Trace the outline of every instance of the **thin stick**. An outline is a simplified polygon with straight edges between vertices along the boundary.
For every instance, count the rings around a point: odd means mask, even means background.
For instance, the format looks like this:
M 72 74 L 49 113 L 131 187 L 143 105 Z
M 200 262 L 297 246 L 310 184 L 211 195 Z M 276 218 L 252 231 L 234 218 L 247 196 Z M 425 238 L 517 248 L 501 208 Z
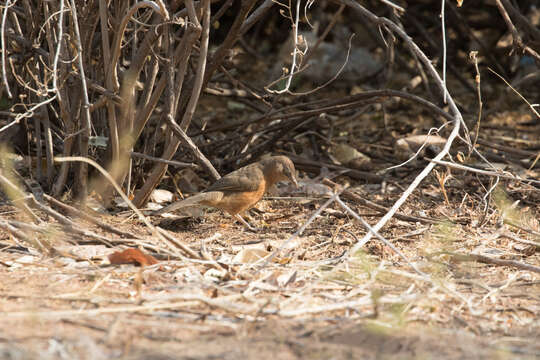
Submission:
M 470 156 L 474 147 L 475 147 L 478 140 L 479 133 L 482 115 L 483 103 L 482 104 L 481 81 L 481 77 L 478 65 L 477 51 L 471 51 L 470 56 L 469 56 L 475 67 L 476 74 L 475 81 L 477 91 L 478 105 L 478 113 L 474 140 L 471 147 L 468 155 Z
M 225 303 L 219 299 L 213 299 L 202 296 L 194 295 L 188 295 L 184 296 L 174 296 L 185 300 L 173 302 L 132 306 L 124 306 L 104 308 L 85 310 L 33 311 L 5 312 L 0 313 L 0 316 L 8 318 L 40 318 L 44 319 L 80 316 L 96 316 L 101 314 L 122 313 L 127 313 L 165 309 L 183 308 L 197 305 L 201 302 L 211 306 L 221 308 L 233 312 L 248 314 L 252 312 L 243 308 L 237 307 L 233 307 L 232 304 Z M 240 298 L 244 295 L 236 294 L 226 297 L 227 300 L 231 299 Z
M 446 161 L 442 161 L 433 159 L 431 162 L 437 164 L 446 166 L 457 169 L 484 175 L 498 177 L 517 181 L 524 182 L 528 182 L 533 183 L 540 184 L 540 180 L 528 179 L 524 179 L 512 174 L 508 173 L 499 173 L 499 172 L 483 170 L 470 167 L 463 165 L 450 162 Z
M 175 134 L 182 142 L 192 153 L 196 158 L 203 168 L 211 175 L 214 180 L 217 180 L 221 178 L 220 174 L 217 171 L 206 157 L 199 149 L 196 145 L 183 130 L 180 125 L 177 124 L 171 114 L 166 115 L 167 122 Z
M 296 0 L 296 6 L 295 19 L 292 25 L 294 38 L 293 41 L 293 50 L 290 70 L 288 75 L 286 77 L 286 84 L 282 90 L 272 90 L 269 88 L 272 84 L 265 87 L 265 90 L 271 93 L 277 94 L 281 94 L 289 91 L 293 76 L 297 74 L 297 58 L 300 51 L 298 48 L 298 32 L 299 24 L 300 8 L 301 0 Z M 290 5 L 287 8 L 290 15 L 288 16 L 292 22 L 292 17 Z
M 488 66 L 488 70 L 494 74 L 498 77 L 515 93 L 526 103 L 534 114 L 539 118 L 540 118 L 540 114 L 536 110 L 533 105 L 510 84 L 507 80 L 492 69 Z
M 403 253 L 381 235 L 377 232 L 375 232 L 371 226 L 362 218 L 351 209 L 344 203 L 342 201 L 339 196 L 335 199 L 337 203 L 357 220 L 367 229 L 371 232 L 380 240 L 389 247 L 403 259 L 404 259 L 407 264 L 420 275 L 424 276 L 429 277 L 428 275 L 420 270 L 411 262 L 407 258 Z
M 78 62 L 79 72 L 81 76 L 83 107 L 83 127 L 86 131 L 79 136 L 80 153 L 83 158 L 88 156 L 89 137 L 91 136 L 91 128 L 92 124 L 90 112 L 90 105 L 85 75 L 83 50 L 81 42 L 79 27 L 76 9 L 75 1 L 71 0 L 71 8 L 75 38 L 75 42 L 78 54 Z M 83 162 L 80 167 L 79 171 L 80 197 L 83 203 L 86 201 L 87 192 L 88 172 L 87 164 Z
M 165 230 L 159 227 L 156 227 L 156 229 L 172 243 L 176 246 L 182 250 L 192 258 L 195 259 L 202 259 L 201 257 L 188 246 L 182 242 L 168 234 Z
M 196 164 L 192 163 L 188 163 L 171 160 L 168 160 L 151 156 L 141 153 L 131 151 L 131 157 L 144 158 L 142 159 L 158 162 L 164 163 L 169 165 L 181 168 L 192 168 L 196 169 L 200 167 Z
M 519 33 L 512 22 L 504 6 L 500 0 L 494 0 L 508 28 L 512 34 L 513 42 L 513 46 L 518 48 L 536 59 L 536 61 L 540 61 L 540 54 L 530 47 L 525 45 Z
M 445 89 L 446 87 L 446 69 L 447 55 L 446 40 L 445 19 L 445 0 L 440 0 L 442 1 L 441 6 L 441 14 L 440 12 L 441 20 L 442 41 L 443 51 L 443 81 L 442 79 Z M 443 100 L 445 104 L 447 100 L 447 93 L 445 90 L 444 94 L 444 98 Z
M 540 267 L 535 266 L 527 264 L 512 260 L 499 259 L 477 254 L 462 254 L 451 252 L 442 252 L 440 253 L 452 256 L 453 260 L 461 261 L 465 262 L 470 261 L 474 261 L 487 264 L 517 268 L 521 270 L 531 271 L 533 272 L 540 273 Z
M 427 57 L 422 51 L 400 27 L 388 19 L 376 16 L 356 2 L 352 0 L 341 0 L 341 1 L 372 21 L 377 24 L 386 26 L 402 38 L 423 63 L 430 73 L 443 93 L 444 94 L 449 93 L 435 68 Z M 430 162 L 414 180 L 386 214 L 385 214 L 373 228 L 375 232 L 379 231 L 393 216 L 412 193 L 419 185 L 422 180 L 434 169 L 436 163 Z M 453 122 L 454 127 L 451 132 L 444 147 L 434 159 L 441 160 L 448 154 L 454 140 L 459 134 L 461 125 L 465 126 L 462 116 L 453 99 L 449 94 L 447 100 L 454 117 Z M 371 239 L 373 233 L 370 231 L 365 235 L 363 239 L 350 250 L 349 255 L 355 253 Z
M 81 157 L 56 157 L 53 159 L 57 162 L 73 162 L 80 161 L 85 162 L 95 167 L 113 186 L 118 193 L 122 198 L 128 205 L 137 215 L 140 220 L 151 230 L 153 234 L 165 243 L 167 247 L 171 249 L 175 249 L 159 232 L 148 220 L 142 213 L 139 209 L 136 208 L 130 200 L 124 193 L 120 187 L 107 171 L 94 161 L 93 160 Z
M 5 63 L 6 61 L 6 57 L 5 34 L 5 26 L 8 10 L 12 5 L 11 0 L 7 0 L 3 7 L 3 11 L 1 29 L 1 36 L 2 58 L 2 70 L 3 80 L 8 96 L 10 99 L 13 97 L 10 90 L 7 75 Z
M 273 251 L 270 255 L 261 260 L 262 262 L 260 269 L 264 268 L 275 256 L 279 255 L 284 248 L 293 240 L 302 234 L 309 224 L 315 220 L 322 212 L 325 209 L 333 203 L 338 197 L 344 189 L 340 189 L 318 209 L 311 215 L 307 222 L 306 222 L 291 236 L 277 249 Z
M 52 204 L 63 209 L 64 210 L 88 221 L 102 228 L 107 231 L 114 233 L 118 235 L 130 238 L 140 238 L 137 235 L 127 232 L 122 231 L 114 227 L 102 222 L 95 218 L 91 216 L 87 213 L 75 208 L 60 201 L 46 194 L 43 194 L 43 197 Z
M 388 0 L 378 0 L 385 4 L 401 12 L 401 13 L 405 13 L 406 12 L 405 8 L 402 7 L 396 4 L 395 4 Z
M 26 243 L 28 245 L 37 249 L 41 249 L 45 253 L 50 253 L 50 249 L 45 246 L 34 236 L 30 237 L 26 235 L 23 231 L 18 230 L 18 229 L 8 222 L 0 219 L 0 228 L 1 228 L 10 233 L 15 237 Z
M 383 213 L 387 212 L 388 208 L 377 204 L 365 199 L 349 190 L 344 190 L 342 195 L 369 208 L 377 211 Z M 435 224 L 439 222 L 437 219 L 433 219 L 425 217 L 422 217 L 407 215 L 400 213 L 396 213 L 395 216 L 398 219 L 406 221 L 426 223 L 427 224 Z M 335 188 L 341 186 L 330 180 L 325 178 L 322 182 L 326 185 Z
M 209 41 L 210 21 L 211 10 L 210 5 L 210 0 L 202 0 L 202 5 L 201 5 L 203 12 L 203 20 L 198 61 L 196 73 L 190 98 L 185 110 L 184 115 L 180 124 L 181 129 L 185 131 L 188 129 L 195 111 L 201 92 L 204 83 Z

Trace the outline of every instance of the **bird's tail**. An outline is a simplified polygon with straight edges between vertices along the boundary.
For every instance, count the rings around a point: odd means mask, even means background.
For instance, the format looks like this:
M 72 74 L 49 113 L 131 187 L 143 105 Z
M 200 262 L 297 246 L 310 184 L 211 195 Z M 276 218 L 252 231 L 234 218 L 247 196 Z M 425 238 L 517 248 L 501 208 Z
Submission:
M 178 201 L 151 213 L 151 215 L 160 215 L 164 213 L 173 211 L 177 209 L 186 207 L 202 205 L 214 206 L 221 200 L 223 196 L 223 192 L 217 191 L 209 191 L 211 192 L 202 193 L 195 195 L 183 200 Z

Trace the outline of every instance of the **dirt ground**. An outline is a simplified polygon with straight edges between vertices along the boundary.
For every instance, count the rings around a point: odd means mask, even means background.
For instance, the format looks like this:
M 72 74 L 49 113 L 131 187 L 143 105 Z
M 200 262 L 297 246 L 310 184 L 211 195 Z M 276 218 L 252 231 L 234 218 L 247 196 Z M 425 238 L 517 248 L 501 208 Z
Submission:
M 263 200 L 252 213 L 252 220 L 262 228 L 258 233 L 248 232 L 221 212 L 209 211 L 201 218 L 150 218 L 196 252 L 206 253 L 206 260 L 165 257 L 142 245 L 143 250 L 153 254 L 161 261 L 156 265 L 141 268 L 134 265 L 108 265 L 107 255 L 128 245 L 159 243 L 129 211 L 98 217 L 118 229 L 148 240 L 121 239 L 81 219 L 76 220 L 80 227 L 118 242 L 111 249 L 89 237 L 72 235 L 49 218 L 49 233 L 35 237 L 55 245 L 55 254 L 42 255 L 4 233 L 0 239 L 3 249 L 0 253 L 1 358 L 12 359 L 104 359 L 108 358 L 145 359 L 531 359 L 540 357 L 540 279 L 538 273 L 519 268 L 468 261 L 448 254 L 478 254 L 540 266 L 540 253 L 519 243 L 516 239 L 534 240 L 534 235 L 499 222 L 501 211 L 493 211 L 487 223 L 480 227 L 474 223 L 484 216 L 472 203 L 452 201 L 451 205 L 426 207 L 426 200 L 416 196 L 401 209 L 403 213 L 414 215 L 421 206 L 425 217 L 439 218 L 444 214 L 455 223 L 434 225 L 394 220 L 382 232 L 404 255 L 427 275 L 418 274 L 388 247 L 377 240 L 370 240 L 363 253 L 348 258 L 347 251 L 365 232 L 339 205 L 333 204 L 309 225 L 301 236 L 291 239 L 292 235 L 326 199 L 322 196 L 299 196 L 312 182 L 301 177 L 301 189 L 293 191 L 288 187 L 278 190 L 278 199 Z M 538 226 L 538 207 L 515 207 L 523 226 Z M 346 201 L 353 209 L 373 223 L 379 218 L 371 211 Z M 285 244 L 284 248 L 269 264 L 258 260 Z M 385 197 L 388 204 L 400 193 L 399 188 L 389 186 Z M 374 189 L 372 184 L 349 189 L 363 196 Z M 0 209 L 6 217 L 20 216 L 13 207 L 5 206 Z M 442 198 L 430 180 L 422 189 Z M 449 183 L 450 200 L 461 192 Z M 531 202 L 539 196 L 529 194 Z

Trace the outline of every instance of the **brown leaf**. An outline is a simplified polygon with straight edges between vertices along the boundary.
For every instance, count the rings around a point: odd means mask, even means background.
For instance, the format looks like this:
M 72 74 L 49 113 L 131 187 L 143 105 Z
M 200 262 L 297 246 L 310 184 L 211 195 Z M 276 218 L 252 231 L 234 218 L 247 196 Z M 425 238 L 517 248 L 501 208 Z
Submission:
M 114 253 L 109 256 L 109 260 L 111 264 L 133 264 L 141 266 L 147 266 L 157 264 L 159 261 L 152 256 L 144 253 L 140 249 L 127 249 L 123 251 Z

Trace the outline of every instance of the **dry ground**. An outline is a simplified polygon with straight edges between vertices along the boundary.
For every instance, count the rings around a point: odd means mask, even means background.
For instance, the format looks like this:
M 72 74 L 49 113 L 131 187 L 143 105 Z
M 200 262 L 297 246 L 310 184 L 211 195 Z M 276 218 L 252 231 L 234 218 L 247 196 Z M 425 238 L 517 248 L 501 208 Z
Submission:
M 431 225 L 395 220 L 381 232 L 429 277 L 419 275 L 388 247 L 374 239 L 365 247 L 366 251 L 347 260 L 347 251 L 365 232 L 336 203 L 323 213 L 298 238 L 292 239 L 272 262 L 263 266 L 255 259 L 279 248 L 326 199 L 283 190 L 294 199 L 264 200 L 252 214 L 253 221 L 263 228 L 259 233 L 246 232 L 222 213 L 209 211 L 203 219 L 151 219 L 197 251 L 203 250 L 211 261 L 161 258 L 158 265 L 142 268 L 131 265 L 112 266 L 102 263 L 111 250 L 85 237 L 67 234 L 49 218 L 49 232 L 36 237 L 56 245 L 57 253 L 47 256 L 31 251 L 5 233 L 0 236 L 3 249 L 0 254 L 1 357 L 10 359 L 105 358 L 147 359 L 297 359 L 304 358 L 315 359 L 531 359 L 540 357 L 540 277 L 538 273 L 513 267 L 466 261 L 450 254 L 476 254 L 540 266 L 538 247 L 525 246 L 519 240 L 539 241 L 537 236 L 500 222 L 502 212 L 509 219 L 518 219 L 522 227 L 538 232 L 538 207 L 525 205 L 538 200 L 538 192 L 519 189 L 524 201 L 512 210 L 508 196 L 500 191 L 499 209 L 489 211 L 481 227 L 477 224 L 486 216 L 472 201 L 463 200 L 458 184 L 446 183 L 450 202 L 446 204 L 432 177 L 403 209 L 403 213 L 453 220 L 454 224 Z M 111 216 L 101 216 L 101 220 L 160 245 L 128 211 Z M 383 199 L 372 184 L 352 188 L 359 194 L 388 205 L 402 190 L 389 185 Z M 373 224 L 377 218 L 374 211 L 346 202 Z M 82 220 L 77 220 L 80 226 L 113 239 L 120 239 Z M 6 206 L 1 208 L 4 217 L 17 218 L 14 208 Z M 123 246 L 115 243 L 116 251 Z

